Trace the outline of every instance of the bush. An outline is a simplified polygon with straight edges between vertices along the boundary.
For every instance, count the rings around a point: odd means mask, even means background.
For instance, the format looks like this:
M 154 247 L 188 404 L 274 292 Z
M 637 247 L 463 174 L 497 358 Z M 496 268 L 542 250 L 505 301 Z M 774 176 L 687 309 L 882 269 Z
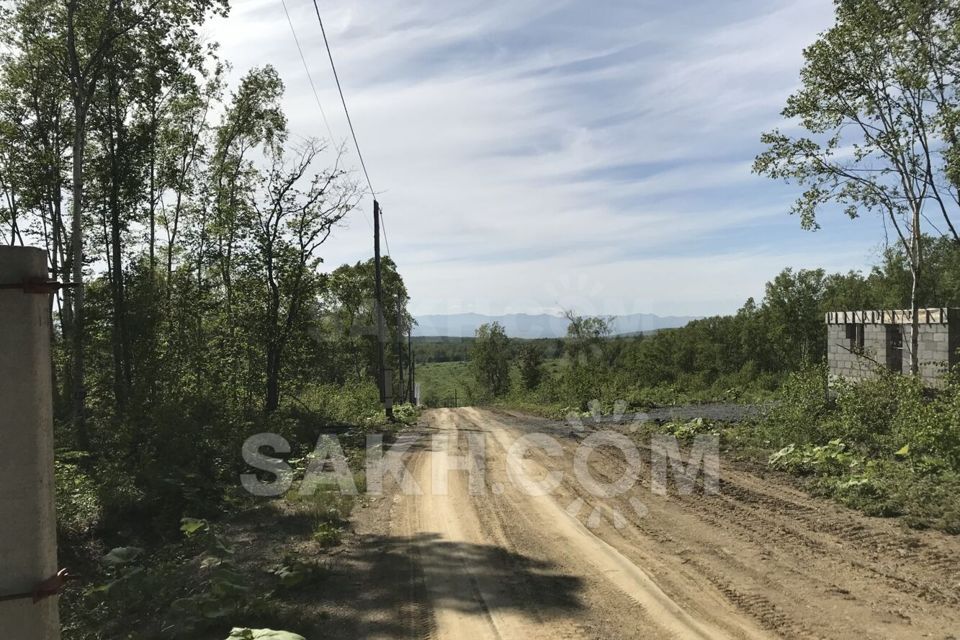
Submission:
M 932 527 L 952 533 L 960 533 L 960 384 L 952 380 L 940 392 L 932 393 L 913 377 L 882 374 L 873 379 L 854 383 L 839 381 L 834 385 L 836 397 L 832 406 L 823 395 L 817 376 L 808 372 L 793 376 L 783 388 L 780 402 L 764 422 L 765 433 L 782 448 L 769 458 L 769 465 L 795 474 L 810 476 L 812 487 L 819 493 L 830 496 L 851 507 L 876 516 L 903 516 L 907 524 L 914 527 Z
M 835 439 L 822 446 L 808 444 L 802 445 L 791 444 L 781 449 L 770 457 L 768 462 L 772 467 L 801 474 L 840 475 L 861 464 L 861 459 L 849 452 L 846 445 L 839 439 Z
M 769 443 L 777 447 L 793 444 L 823 443 L 833 437 L 829 429 L 825 428 L 824 421 L 830 414 L 830 405 L 827 394 L 827 376 L 825 367 L 819 366 L 802 370 L 789 376 L 777 396 L 773 407 L 760 426 Z
M 385 419 L 377 386 L 372 381 L 342 385 L 313 385 L 302 390 L 294 402 L 295 408 L 308 411 L 323 419 L 334 423 L 364 426 L 376 426 L 384 423 Z
M 64 537 L 83 537 L 89 535 L 97 525 L 101 517 L 101 507 L 97 486 L 76 462 L 85 459 L 87 455 L 77 452 L 58 452 L 55 461 L 55 485 L 58 534 Z
M 834 386 L 836 393 L 837 420 L 831 423 L 834 428 L 832 434 L 852 443 L 871 455 L 886 455 L 890 453 L 892 425 L 902 403 L 922 397 L 922 386 L 914 378 L 883 372 L 875 378 L 856 382 L 838 381 Z

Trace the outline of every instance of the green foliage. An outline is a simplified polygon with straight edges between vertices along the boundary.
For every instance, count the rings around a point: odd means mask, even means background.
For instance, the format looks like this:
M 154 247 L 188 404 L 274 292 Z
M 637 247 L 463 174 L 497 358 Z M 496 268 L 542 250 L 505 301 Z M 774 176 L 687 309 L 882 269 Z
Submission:
M 574 364 L 584 365 L 591 364 L 603 359 L 605 353 L 606 339 L 612 333 L 612 319 L 603 317 L 579 316 L 572 311 L 566 311 L 565 315 L 568 321 L 567 332 L 567 338 L 564 343 L 566 354 Z
M 485 324 L 477 329 L 471 356 L 471 362 L 477 382 L 493 397 L 498 397 L 506 394 L 510 387 L 510 372 L 511 356 L 509 340 L 502 325 L 496 322 L 490 324 Z
M 397 421 L 403 424 L 410 425 L 414 425 L 419 418 L 420 412 L 417 407 L 410 403 L 405 403 L 394 406 L 394 416 Z
M 837 381 L 831 387 L 832 402 L 826 399 L 826 374 L 821 370 L 809 370 L 791 376 L 779 394 L 777 402 L 755 433 L 739 432 L 742 445 L 757 437 L 780 449 L 769 457 L 771 467 L 808 477 L 814 490 L 874 516 L 902 516 L 910 526 L 936 528 L 953 533 L 960 532 L 960 419 L 957 382 L 951 378 L 944 389 L 932 394 L 912 377 L 885 374 L 857 383 Z
M 881 215 L 885 228 L 892 227 L 911 274 L 910 308 L 917 310 L 923 303 L 921 297 L 932 289 L 926 267 L 923 229 L 933 229 L 955 242 L 960 240 L 953 218 L 957 217 L 960 157 L 960 95 L 954 83 L 943 81 L 956 76 L 960 54 L 960 42 L 955 25 L 960 4 L 953 0 L 840 0 L 835 3 L 835 24 L 805 49 L 800 88 L 788 98 L 782 114 L 793 126 L 799 124 L 804 133 L 797 136 L 774 130 L 761 135 L 766 150 L 756 158 L 753 171 L 775 179 L 792 181 L 804 187 L 791 212 L 797 214 L 804 229 L 819 229 L 818 213 L 837 207 L 852 219 L 869 212 Z M 915 376 L 919 366 L 917 348 L 910 350 L 911 371 Z M 915 318 L 910 336 L 915 344 L 918 338 L 918 324 Z M 932 213 L 941 221 L 934 226 L 927 217 Z
M 417 366 L 417 380 L 421 386 L 421 403 L 428 407 L 453 406 L 455 400 L 461 405 L 466 404 L 468 398 L 475 398 L 482 399 L 485 395 L 476 379 L 471 364 L 466 362 L 437 362 Z
M 320 521 L 314 529 L 313 538 L 324 547 L 336 546 L 341 542 L 342 536 L 342 529 L 338 526 L 330 522 Z
M 319 371 L 324 378 L 336 384 L 355 383 L 373 379 L 377 368 L 377 318 L 375 314 L 375 262 L 371 259 L 351 265 L 343 265 L 332 271 L 325 279 L 325 285 L 321 295 L 322 321 L 319 328 L 326 338 L 319 346 L 323 356 L 313 363 L 313 376 Z M 388 363 L 397 363 L 397 347 L 396 332 L 399 326 L 404 333 L 412 325 L 413 319 L 404 306 L 409 296 L 394 262 L 388 257 L 383 257 L 381 266 L 383 299 L 383 316 L 388 338 L 385 344 L 385 358 Z M 408 360 L 404 350 L 404 364 Z M 399 383 L 399 376 L 395 376 L 395 382 Z M 400 348 L 405 346 L 401 339 Z
M 312 519 L 313 527 L 313 538 L 323 546 L 335 546 L 339 544 L 345 531 L 350 514 L 357 497 L 341 492 L 337 486 L 321 486 L 318 490 L 309 495 L 303 495 L 294 491 L 289 492 L 286 498 L 289 502 L 302 508 L 308 517 Z M 364 492 L 365 487 L 365 479 L 361 473 L 355 476 L 358 493 Z
M 720 432 L 719 428 L 703 420 L 703 418 L 696 418 L 689 421 L 680 423 L 676 422 L 671 422 L 660 425 L 659 432 L 675 436 L 679 440 L 686 441 L 694 439 L 697 435 L 710 435 L 719 436 Z
M 788 443 L 806 444 L 825 441 L 830 434 L 824 431 L 822 424 L 830 409 L 830 403 L 828 395 L 826 366 L 819 366 L 802 370 L 789 375 L 779 392 L 776 400 L 760 427 L 772 446 L 784 446 Z
M 101 507 L 97 486 L 87 473 L 77 464 L 69 461 L 82 461 L 87 459 L 87 455 L 77 452 L 58 452 L 55 462 L 55 474 L 57 505 L 57 523 L 60 537 L 83 537 L 91 534 L 100 521 Z
M 382 425 L 386 420 L 376 384 L 370 381 L 365 381 L 360 383 L 348 383 L 343 385 L 329 384 L 315 384 L 304 387 L 291 404 L 291 409 L 308 411 L 311 415 L 335 424 L 353 424 L 365 426 Z
M 267 629 L 233 628 L 226 640 L 306 640 L 304 637 L 290 632 Z
M 522 383 L 524 388 L 528 390 L 535 389 L 540 383 L 543 378 L 544 373 L 543 366 L 544 355 L 542 349 L 534 343 L 526 343 L 521 346 L 518 356 L 518 364 Z
M 276 577 L 279 583 L 279 588 L 283 590 L 293 590 L 304 586 L 317 579 L 321 574 L 320 568 L 314 563 L 310 563 L 302 561 L 291 555 L 287 555 L 281 563 L 269 569 L 269 573 Z
M 204 35 L 206 20 L 229 10 L 224 0 L 63 4 L 15 0 L 4 6 L 0 31 L 7 50 L 0 63 L 0 242 L 46 247 L 53 277 L 82 286 L 65 290 L 54 305 L 52 337 L 58 529 L 62 552 L 72 566 L 89 566 L 89 586 L 61 599 L 66 638 L 132 637 L 151 624 L 156 637 L 192 637 L 212 619 L 225 631 L 224 620 L 256 600 L 217 529 L 217 519 L 252 499 L 240 490 L 238 475 L 249 470 L 240 456 L 242 443 L 253 433 L 279 433 L 298 448 L 314 444 L 317 434 L 332 427 L 362 440 L 364 429 L 385 424 L 374 380 L 373 261 L 327 269 L 322 265 L 327 243 L 336 240 L 335 228 L 351 212 L 361 196 L 336 155 L 319 142 L 294 135 L 283 111 L 284 82 L 271 65 L 250 69 L 228 85 L 227 63 Z M 405 284 L 391 259 L 382 260 L 390 363 L 399 358 L 395 345 L 411 326 Z M 397 412 L 403 421 L 416 421 L 416 409 L 402 405 Z M 203 554 L 198 567 L 186 562 L 192 552 Z
M 188 517 L 181 522 L 181 529 L 186 537 L 195 541 L 203 551 L 200 564 L 201 582 L 196 593 L 174 600 L 167 615 L 171 627 L 179 633 L 187 633 L 204 628 L 212 622 L 228 619 L 241 613 L 249 604 L 253 587 L 232 560 L 233 550 L 208 522 Z
M 919 227 L 918 220 L 911 220 L 928 199 L 945 206 L 942 214 L 948 217 L 954 203 L 949 200 L 957 183 L 952 181 L 956 142 L 958 96 L 955 87 L 944 87 L 941 79 L 954 73 L 960 43 L 952 27 L 957 7 L 955 2 L 928 3 L 923 0 L 874 0 L 860 2 L 846 1 L 836 2 L 836 23 L 804 51 L 805 62 L 801 74 L 801 86 L 788 100 L 782 116 L 799 122 L 809 135 L 793 138 L 775 130 L 762 136 L 768 149 L 757 158 L 754 171 L 779 179 L 792 179 L 806 188 L 794 208 L 805 228 L 817 228 L 817 212 L 830 202 L 838 202 L 852 218 L 864 211 L 877 211 L 909 230 L 900 240 L 909 246 L 910 229 Z M 945 186 L 930 193 L 926 185 L 934 182 Z M 917 112 L 916 103 L 930 106 Z
M 101 559 L 104 564 L 114 568 L 119 567 L 126 566 L 132 563 L 143 554 L 143 549 L 135 547 L 118 547 L 113 549 Z
M 837 475 L 849 471 L 852 467 L 861 465 L 861 460 L 849 452 L 846 445 L 839 439 L 834 439 L 823 445 L 813 445 L 809 444 L 801 445 L 790 444 L 770 456 L 769 463 L 772 467 L 800 474 L 808 474 L 817 473 L 825 475 Z

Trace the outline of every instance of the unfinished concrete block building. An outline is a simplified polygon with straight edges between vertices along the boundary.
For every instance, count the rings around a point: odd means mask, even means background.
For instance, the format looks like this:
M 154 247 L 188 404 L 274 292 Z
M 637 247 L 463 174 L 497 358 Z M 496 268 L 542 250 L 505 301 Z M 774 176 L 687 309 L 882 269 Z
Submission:
M 909 373 L 912 310 L 865 310 L 830 312 L 826 314 L 827 334 L 827 357 L 829 373 L 851 379 L 864 379 L 876 375 L 878 368 L 882 367 L 896 372 Z M 939 386 L 947 370 L 958 362 L 957 352 L 960 347 L 960 309 L 929 308 L 919 310 L 919 337 L 918 358 L 921 377 L 926 385 Z

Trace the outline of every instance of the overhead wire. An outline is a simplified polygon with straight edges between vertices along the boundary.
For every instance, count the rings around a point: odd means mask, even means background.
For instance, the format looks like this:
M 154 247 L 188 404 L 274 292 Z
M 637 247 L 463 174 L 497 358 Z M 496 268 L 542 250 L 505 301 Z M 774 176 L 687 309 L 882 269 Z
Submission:
M 332 52 L 319 9 L 317 0 L 312 0 L 320 27 L 328 57 L 341 101 L 361 167 L 371 195 L 376 200 L 376 193 L 372 185 L 358 141 L 339 77 L 333 57 Z M 381 228 L 387 255 L 391 256 L 382 205 L 380 209 L 381 217 Z
M 293 38 L 315 100 L 317 106 L 319 110 L 331 144 L 335 144 L 335 138 L 321 101 L 301 44 L 293 23 L 290 13 L 286 4 L 285 0 L 280 0 Z M 368 228 L 372 230 L 371 221 L 365 216 L 361 216 Z
M 313 4 L 320 27 L 331 68 L 357 154 L 371 196 L 374 200 L 374 216 L 380 208 L 380 228 L 378 232 L 382 234 L 386 248 L 387 257 L 391 255 L 383 216 L 362 153 L 356 134 L 333 57 L 331 48 L 319 9 L 318 0 L 313 0 Z M 382 398 L 387 397 L 384 385 L 383 336 L 382 313 L 377 312 L 380 338 L 379 358 L 380 362 L 380 387 Z M 379 256 L 377 256 L 377 301 L 378 309 L 382 304 L 379 282 L 380 271 Z M 392 419 L 393 415 L 391 408 L 387 405 L 387 416 Z
M 332 144 L 334 141 L 334 136 L 321 102 L 305 56 L 294 26 L 292 19 L 287 6 L 285 0 L 280 0 L 297 49 L 315 100 L 330 138 Z
M 339 77 L 334 61 L 328 38 L 325 31 L 317 0 L 312 0 L 318 20 L 331 67 L 346 117 L 362 170 L 364 174 L 371 196 L 375 198 L 376 194 L 373 188 L 356 135 L 354 126 L 347 106 Z

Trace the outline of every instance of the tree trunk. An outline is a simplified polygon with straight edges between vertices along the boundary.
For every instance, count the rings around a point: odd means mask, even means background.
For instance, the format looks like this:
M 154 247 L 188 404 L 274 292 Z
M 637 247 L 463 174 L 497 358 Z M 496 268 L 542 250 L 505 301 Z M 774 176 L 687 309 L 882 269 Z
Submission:
M 85 400 L 86 396 L 85 377 L 84 343 L 85 321 L 83 277 L 83 224 L 82 220 L 83 168 L 85 145 L 85 124 L 86 108 L 81 98 L 74 98 L 75 123 L 73 138 L 72 181 L 72 215 L 71 238 L 73 280 L 76 287 L 73 294 L 73 307 L 71 351 L 71 379 L 72 419 L 79 449 L 86 451 L 90 451 L 90 440 L 86 421 Z
M 916 377 L 919 373 L 919 361 L 918 357 L 919 339 L 919 312 L 918 287 L 919 273 L 917 269 L 913 269 L 913 275 L 911 295 L 911 308 L 912 316 L 911 320 L 910 361 L 910 374 Z
M 922 256 L 920 220 L 920 206 L 915 204 L 913 214 L 911 265 L 912 284 L 911 293 L 911 337 L 910 360 L 910 374 L 915 377 L 919 375 L 919 308 L 920 304 L 919 295 L 919 286 L 923 261 Z
M 267 348 L 266 394 L 265 403 L 265 411 L 269 413 L 274 411 L 278 408 L 280 396 L 279 379 L 281 365 L 282 349 L 281 344 L 271 341 Z
M 110 266 L 112 273 L 113 314 L 112 341 L 114 365 L 114 390 L 117 406 L 121 412 L 126 408 L 128 391 L 128 370 L 125 347 L 126 343 L 125 321 L 126 315 L 123 276 L 121 224 L 118 188 L 118 172 L 116 148 L 111 140 L 110 146 L 111 180 L 109 195 L 111 251 L 112 257 Z
M 151 132 L 149 174 L 149 257 L 151 280 L 151 288 L 155 285 L 156 271 L 156 257 L 155 253 L 156 239 L 156 148 L 157 126 L 157 109 L 154 96 L 151 106 Z

